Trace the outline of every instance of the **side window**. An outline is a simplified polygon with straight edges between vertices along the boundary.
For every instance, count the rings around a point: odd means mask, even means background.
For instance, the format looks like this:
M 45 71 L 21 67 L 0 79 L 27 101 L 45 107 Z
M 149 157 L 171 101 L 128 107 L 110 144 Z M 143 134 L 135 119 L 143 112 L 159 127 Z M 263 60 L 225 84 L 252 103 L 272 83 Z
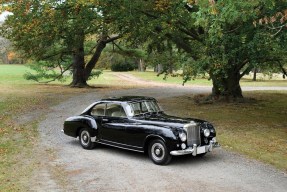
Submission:
M 118 104 L 114 104 L 110 103 L 112 104 L 107 104 L 106 115 L 106 116 L 117 117 L 126 117 L 126 114 L 122 106 Z
M 132 111 L 133 115 L 137 115 L 141 113 L 141 109 L 139 101 L 138 103 L 132 103 L 130 104 L 131 106 Z
M 147 107 L 146 102 L 142 102 L 141 104 L 142 108 L 142 111 L 143 113 L 148 112 L 148 108 Z
M 98 104 L 94 106 L 91 112 L 91 115 L 96 116 L 104 116 L 105 113 L 105 109 L 106 105 L 105 103 L 100 103 L 102 104 Z

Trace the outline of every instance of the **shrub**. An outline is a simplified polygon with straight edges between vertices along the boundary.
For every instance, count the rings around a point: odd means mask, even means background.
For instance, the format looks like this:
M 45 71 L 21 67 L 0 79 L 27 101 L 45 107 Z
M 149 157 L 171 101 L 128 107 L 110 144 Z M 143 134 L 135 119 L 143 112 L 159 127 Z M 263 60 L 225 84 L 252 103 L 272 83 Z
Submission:
M 119 71 L 117 72 L 122 71 L 131 71 L 135 69 L 136 68 L 135 64 L 128 62 L 118 62 L 111 65 L 111 70 L 114 71 Z

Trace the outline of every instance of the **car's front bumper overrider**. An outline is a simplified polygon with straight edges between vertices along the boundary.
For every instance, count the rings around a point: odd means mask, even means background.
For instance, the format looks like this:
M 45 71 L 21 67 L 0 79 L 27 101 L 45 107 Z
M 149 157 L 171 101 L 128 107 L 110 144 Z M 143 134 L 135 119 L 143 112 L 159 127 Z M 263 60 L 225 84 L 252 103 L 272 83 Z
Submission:
M 214 139 L 209 142 L 209 145 L 199 146 L 198 146 L 195 144 L 193 144 L 193 146 L 183 150 L 175 150 L 170 152 L 171 155 L 176 156 L 191 154 L 194 156 L 198 155 L 199 154 L 208 153 L 206 152 L 211 152 L 213 149 L 214 148 L 220 147 L 219 143 Z

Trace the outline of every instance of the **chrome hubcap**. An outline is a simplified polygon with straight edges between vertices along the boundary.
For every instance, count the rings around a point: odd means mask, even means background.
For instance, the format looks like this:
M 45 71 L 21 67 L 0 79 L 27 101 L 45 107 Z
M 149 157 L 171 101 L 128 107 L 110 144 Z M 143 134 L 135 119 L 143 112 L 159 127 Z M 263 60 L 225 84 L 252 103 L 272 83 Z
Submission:
M 151 148 L 151 152 L 152 158 L 156 160 L 156 161 L 160 161 L 163 160 L 165 155 L 165 151 L 164 146 L 160 143 L 154 143 Z
M 155 152 L 155 153 L 157 156 L 160 155 L 160 151 L 161 153 L 160 149 L 156 149 Z
M 88 137 L 85 135 L 84 134 L 83 139 L 86 143 Z
M 89 143 L 90 138 L 89 133 L 88 131 L 82 131 L 81 134 L 81 143 L 84 145 L 88 145 Z

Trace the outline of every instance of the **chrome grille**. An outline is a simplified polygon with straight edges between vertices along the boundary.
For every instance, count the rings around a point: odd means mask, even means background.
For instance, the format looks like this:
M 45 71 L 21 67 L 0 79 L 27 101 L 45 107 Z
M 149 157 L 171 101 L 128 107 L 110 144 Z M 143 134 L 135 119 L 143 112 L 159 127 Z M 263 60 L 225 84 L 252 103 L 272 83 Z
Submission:
M 201 144 L 200 129 L 200 128 L 196 123 L 192 122 L 191 123 L 184 126 L 184 128 L 187 134 L 187 144 L 188 146 L 192 146 L 194 144 L 199 145 Z

